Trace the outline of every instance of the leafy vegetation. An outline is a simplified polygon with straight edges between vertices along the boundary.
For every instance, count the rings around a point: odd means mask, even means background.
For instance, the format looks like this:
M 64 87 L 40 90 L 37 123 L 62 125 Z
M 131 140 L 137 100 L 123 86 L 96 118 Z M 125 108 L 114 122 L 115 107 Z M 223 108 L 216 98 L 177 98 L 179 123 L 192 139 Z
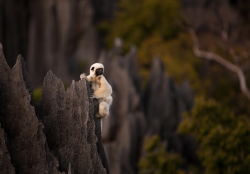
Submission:
M 37 87 L 39 88 L 35 88 L 33 92 L 33 98 L 37 104 L 39 102 L 42 96 L 42 87 Z
M 141 158 L 139 163 L 139 167 L 140 169 L 139 174 L 177 174 L 182 171 L 178 169 L 180 168 L 180 167 L 183 162 L 181 157 L 177 154 L 170 154 L 166 152 L 165 148 L 161 143 L 160 138 L 156 135 L 150 138 L 146 138 L 144 143 L 145 157 Z
M 176 37 L 179 31 L 179 29 L 176 24 L 177 24 L 177 18 L 180 17 L 179 11 L 180 9 L 180 2 L 176 0 L 168 0 L 164 1 L 156 0 L 121 0 L 119 4 L 119 10 L 117 13 L 117 17 L 112 21 L 108 21 L 104 22 L 99 26 L 99 30 L 104 34 L 107 35 L 106 41 L 110 49 L 113 45 L 113 39 L 118 36 L 124 38 L 124 48 L 127 49 L 133 44 L 140 46 L 143 42 L 149 38 L 156 36 L 161 36 L 165 40 L 167 40 Z
M 140 159 L 139 164 L 139 174 L 199 174 L 200 172 L 197 167 L 193 166 L 189 166 L 187 170 L 184 170 L 184 161 L 180 155 L 176 153 L 170 153 L 166 151 L 166 149 L 165 144 L 162 143 L 159 137 L 160 136 L 155 135 L 154 136 L 146 138 L 145 137 L 143 150 L 144 156 Z
M 248 118 L 244 116 L 236 116 L 230 111 L 219 104 L 212 100 L 207 101 L 202 98 L 196 99 L 196 104 L 192 111 L 184 115 L 184 120 L 179 126 L 179 132 L 185 134 L 192 134 L 200 145 L 200 147 L 198 151 L 198 155 L 203 164 L 205 168 L 205 174 L 239 174 L 248 173 L 250 170 L 250 127 L 250 123 Z

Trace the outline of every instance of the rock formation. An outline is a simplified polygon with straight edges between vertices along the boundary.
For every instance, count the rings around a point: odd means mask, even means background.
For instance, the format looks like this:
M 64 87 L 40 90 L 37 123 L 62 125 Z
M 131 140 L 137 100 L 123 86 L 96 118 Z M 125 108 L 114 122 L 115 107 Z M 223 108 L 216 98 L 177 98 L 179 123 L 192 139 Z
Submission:
M 182 115 L 183 113 L 192 109 L 194 102 L 194 98 L 189 85 L 188 82 L 184 82 L 183 84 L 179 86 L 174 84 L 174 80 L 165 73 L 165 69 L 163 63 L 160 58 L 155 58 L 153 63 L 151 72 L 144 94 L 143 99 L 144 107 L 147 123 L 147 130 L 146 135 L 149 136 L 155 135 L 159 135 L 162 141 L 166 143 L 166 147 L 169 151 L 181 154 L 189 163 L 199 163 L 195 153 L 197 146 L 193 138 L 179 135 L 177 132 L 177 128 L 182 119 Z
M 192 94 L 187 83 L 182 86 L 177 87 L 174 83 L 172 79 L 165 73 L 164 66 L 162 62 L 159 58 L 156 58 L 153 63 L 151 73 L 144 94 L 144 106 L 147 119 L 147 123 L 148 127 L 147 133 L 150 135 L 155 135 L 155 134 L 159 135 L 163 139 L 168 139 L 169 149 L 173 148 L 179 151 L 180 143 L 178 143 L 179 139 L 177 135 L 175 135 L 176 129 L 182 117 L 182 113 L 191 109 L 192 108 L 193 98 Z
M 5 136 L 6 136 L 4 131 L 0 126 L 0 172 L 5 174 L 6 173 L 13 174 L 15 173 L 15 169 L 11 162 L 11 159 L 6 146 Z
M 69 173 L 73 174 L 82 173 L 109 173 L 107 161 L 101 141 L 100 126 L 100 120 L 94 116 L 98 109 L 98 102 L 88 99 L 91 93 L 89 85 L 86 81 L 75 82 L 65 91 L 62 81 L 55 76 L 52 72 L 48 72 L 44 80 L 43 92 L 41 101 L 37 104 L 31 100 L 32 87 L 29 76 L 25 68 L 25 63 L 19 55 L 15 66 L 11 69 L 6 62 L 2 50 L 2 45 L 0 45 L 0 121 L 1 125 L 0 130 L 0 173 L 21 173 L 25 174 L 44 173 L 49 173 L 53 174 L 60 173 Z

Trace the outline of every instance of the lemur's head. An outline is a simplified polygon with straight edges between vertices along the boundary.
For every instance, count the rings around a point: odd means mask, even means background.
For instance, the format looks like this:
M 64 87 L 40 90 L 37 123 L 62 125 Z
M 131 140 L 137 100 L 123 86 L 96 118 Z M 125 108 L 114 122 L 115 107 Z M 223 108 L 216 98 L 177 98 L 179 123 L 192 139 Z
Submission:
M 102 75 L 103 75 L 104 71 L 104 67 L 103 64 L 100 63 L 97 63 L 93 64 L 90 68 L 90 75 L 94 76 L 95 77 Z

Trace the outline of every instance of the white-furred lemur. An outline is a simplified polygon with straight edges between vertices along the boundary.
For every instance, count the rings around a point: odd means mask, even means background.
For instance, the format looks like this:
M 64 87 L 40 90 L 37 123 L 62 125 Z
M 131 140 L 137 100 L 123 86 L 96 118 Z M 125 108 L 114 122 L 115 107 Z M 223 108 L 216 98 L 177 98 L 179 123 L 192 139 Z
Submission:
M 110 106 L 112 103 L 113 99 L 111 95 L 112 93 L 112 88 L 103 75 L 104 73 L 104 68 L 103 64 L 99 63 L 94 63 L 90 68 L 90 75 L 86 76 L 84 73 L 80 75 L 81 80 L 84 79 L 85 79 L 92 84 L 92 88 L 94 91 L 92 98 L 94 98 L 98 99 L 99 103 L 99 113 L 96 115 L 99 117 L 103 118 L 109 115 L 109 110 Z

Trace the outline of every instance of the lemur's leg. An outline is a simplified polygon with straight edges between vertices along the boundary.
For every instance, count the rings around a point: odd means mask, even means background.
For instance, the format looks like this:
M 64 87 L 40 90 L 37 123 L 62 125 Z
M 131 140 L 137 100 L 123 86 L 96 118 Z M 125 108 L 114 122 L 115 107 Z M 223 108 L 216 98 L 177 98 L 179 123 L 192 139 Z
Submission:
M 109 107 L 110 107 L 107 103 L 103 101 L 103 103 L 102 101 L 99 105 L 99 114 L 102 118 L 108 116 L 109 114 Z

